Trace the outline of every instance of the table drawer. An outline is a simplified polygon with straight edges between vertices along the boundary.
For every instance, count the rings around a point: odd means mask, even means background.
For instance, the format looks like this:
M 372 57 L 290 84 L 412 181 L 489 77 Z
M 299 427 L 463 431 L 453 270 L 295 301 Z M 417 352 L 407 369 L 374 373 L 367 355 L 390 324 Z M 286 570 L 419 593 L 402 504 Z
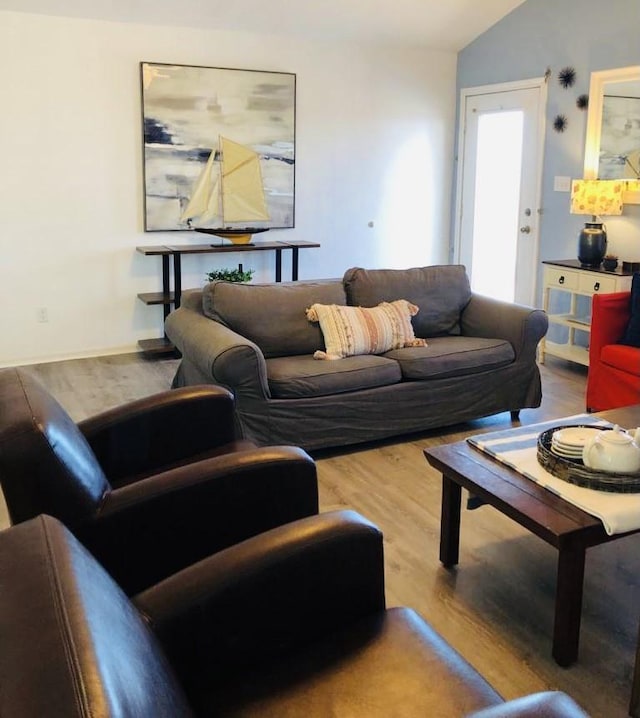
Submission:
M 617 282 L 616 278 L 603 276 L 604 275 L 588 272 L 578 275 L 579 281 L 578 289 L 583 292 L 588 293 L 612 293 L 616 291 Z
M 564 289 L 578 289 L 579 283 L 579 274 L 576 272 L 553 268 L 546 268 L 545 273 L 545 284 L 551 287 L 556 287 Z

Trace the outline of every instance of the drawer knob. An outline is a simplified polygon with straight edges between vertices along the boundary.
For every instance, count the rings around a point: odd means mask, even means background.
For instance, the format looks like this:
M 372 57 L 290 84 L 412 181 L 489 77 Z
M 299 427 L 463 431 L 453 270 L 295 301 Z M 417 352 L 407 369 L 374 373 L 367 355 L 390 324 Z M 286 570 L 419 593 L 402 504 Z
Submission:
M 599 291 L 600 287 L 600 283 L 598 282 L 597 281 L 594 285 L 594 291 L 597 292 Z
M 565 280 L 565 278 L 563 274 L 562 276 L 560 276 L 558 281 L 560 285 L 561 284 L 564 284 Z

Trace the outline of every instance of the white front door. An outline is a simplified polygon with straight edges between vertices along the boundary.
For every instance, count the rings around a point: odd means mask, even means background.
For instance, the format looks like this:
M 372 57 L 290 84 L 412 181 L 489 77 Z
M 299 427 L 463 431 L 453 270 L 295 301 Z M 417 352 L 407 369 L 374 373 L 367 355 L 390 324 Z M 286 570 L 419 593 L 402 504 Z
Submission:
M 454 262 L 465 265 L 475 292 L 507 301 L 530 305 L 535 305 L 540 215 L 540 201 L 544 143 L 544 123 L 546 100 L 546 83 L 543 77 L 528 81 L 466 89 L 461 92 L 458 183 L 457 187 Z

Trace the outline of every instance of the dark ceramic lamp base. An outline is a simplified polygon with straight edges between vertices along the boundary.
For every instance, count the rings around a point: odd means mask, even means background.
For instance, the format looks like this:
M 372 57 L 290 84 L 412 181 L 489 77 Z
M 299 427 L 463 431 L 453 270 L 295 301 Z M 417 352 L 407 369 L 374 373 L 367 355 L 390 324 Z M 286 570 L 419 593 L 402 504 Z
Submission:
M 595 267 L 600 265 L 606 253 L 607 245 L 607 235 L 601 223 L 590 222 L 585 224 L 585 228 L 581 232 L 579 236 L 578 251 L 578 259 L 582 265 Z

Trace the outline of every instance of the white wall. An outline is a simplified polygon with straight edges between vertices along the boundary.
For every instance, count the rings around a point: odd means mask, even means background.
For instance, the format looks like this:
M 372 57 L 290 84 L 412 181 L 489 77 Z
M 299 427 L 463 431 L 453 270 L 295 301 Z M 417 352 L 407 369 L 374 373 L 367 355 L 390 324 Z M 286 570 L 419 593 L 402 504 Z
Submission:
M 0 65 L 4 89 L 0 125 L 0 259 L 3 273 L 0 285 L 0 366 L 136 350 L 136 340 L 162 334 L 162 310 L 136 300 L 136 293 L 161 289 L 160 260 L 135 253 L 135 246 L 194 241 L 188 233 L 143 233 L 142 168 L 139 61 L 146 61 L 293 72 L 297 74 L 296 229 L 270 232 L 269 238 L 317 240 L 323 247 L 300 252 L 300 278 L 340 276 L 348 266 L 401 267 L 446 262 L 448 248 L 452 150 L 454 130 L 456 57 L 453 53 L 303 42 L 281 37 L 58 18 L 0 11 Z M 272 254 L 183 257 L 183 287 L 202 285 L 205 270 L 242 263 L 257 270 L 255 281 L 273 280 Z M 49 322 L 37 322 L 38 308 L 47 308 Z M 288 277 L 288 257 L 282 271 Z

